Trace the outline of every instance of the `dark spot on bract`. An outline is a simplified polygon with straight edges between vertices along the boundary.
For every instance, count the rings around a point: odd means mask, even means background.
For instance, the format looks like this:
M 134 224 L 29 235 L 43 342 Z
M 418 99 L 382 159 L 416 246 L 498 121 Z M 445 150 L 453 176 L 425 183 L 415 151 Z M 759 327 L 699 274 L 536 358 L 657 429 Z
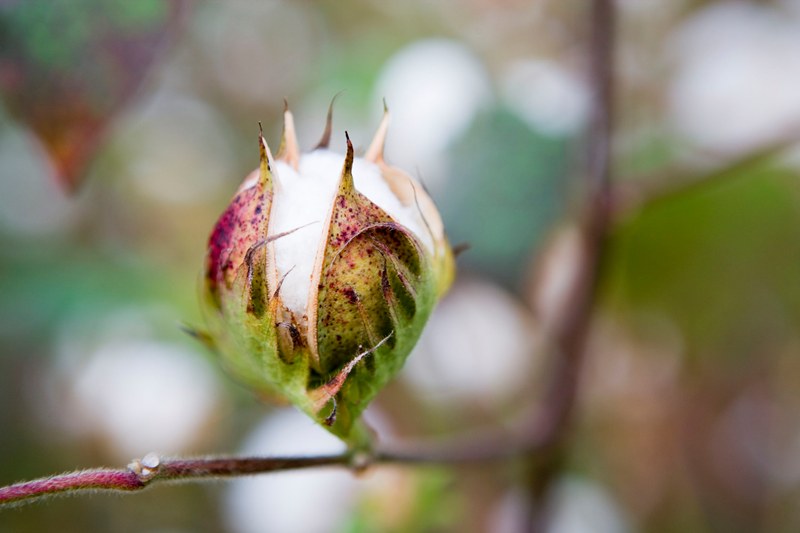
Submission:
M 345 287 L 342 291 L 343 294 L 348 300 L 352 305 L 358 302 L 358 296 L 355 290 L 351 287 Z

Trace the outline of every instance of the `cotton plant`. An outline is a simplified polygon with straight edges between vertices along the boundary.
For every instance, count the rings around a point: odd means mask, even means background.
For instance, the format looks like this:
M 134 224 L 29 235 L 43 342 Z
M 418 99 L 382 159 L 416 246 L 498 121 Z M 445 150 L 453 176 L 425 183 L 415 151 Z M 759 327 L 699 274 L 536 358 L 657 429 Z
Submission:
M 300 153 L 292 113 L 286 108 L 281 144 L 274 157 L 263 136 L 259 133 L 260 166 L 246 177 L 214 228 L 208 243 L 203 300 L 209 328 L 206 337 L 230 375 L 261 395 L 286 399 L 355 449 L 369 446 L 369 432 L 358 417 L 377 393 L 399 371 L 418 339 L 435 304 L 451 284 L 454 272 L 453 257 L 437 208 L 420 183 L 403 170 L 387 164 L 382 155 L 390 119 L 387 109 L 373 140 L 363 157 L 356 157 L 348 134 L 344 156 L 328 149 L 331 133 L 330 113 L 323 138 L 311 152 Z

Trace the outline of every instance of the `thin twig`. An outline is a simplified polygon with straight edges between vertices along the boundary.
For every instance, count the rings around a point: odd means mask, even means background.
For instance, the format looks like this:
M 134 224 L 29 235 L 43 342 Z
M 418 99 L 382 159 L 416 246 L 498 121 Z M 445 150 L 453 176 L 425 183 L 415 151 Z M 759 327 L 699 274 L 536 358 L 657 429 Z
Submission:
M 544 412 L 535 432 L 541 441 L 557 441 L 565 429 L 575 397 L 576 378 L 582 364 L 585 340 L 598 283 L 610 218 L 610 202 L 611 194 L 610 167 L 612 107 L 613 0 L 593 0 L 591 51 L 591 78 L 593 93 L 591 121 L 587 143 L 587 202 L 580 223 L 582 253 L 579 273 L 574 278 L 573 286 L 569 288 L 567 312 L 551 330 L 548 345 L 557 364 L 543 402 Z
M 73 472 L 19 483 L 0 488 L 0 507 L 32 501 L 42 497 L 59 494 L 73 494 L 96 491 L 129 492 L 142 490 L 154 484 L 165 482 L 187 481 L 211 478 L 224 478 L 325 466 L 344 466 L 350 464 L 350 456 L 345 454 L 305 457 L 266 458 L 248 457 L 223 457 L 180 459 L 160 459 L 152 453 L 140 460 L 135 460 L 124 469 L 95 469 Z
M 74 472 L 23 482 L 0 488 L 0 507 L 32 502 L 40 498 L 60 494 L 75 494 L 98 491 L 127 492 L 139 491 L 154 485 L 167 482 L 193 481 L 212 478 L 230 478 L 283 471 L 320 467 L 343 467 L 361 471 L 375 464 L 414 464 L 419 465 L 472 464 L 504 460 L 528 453 L 527 442 L 494 434 L 469 439 L 461 439 L 425 445 L 408 446 L 375 451 L 371 454 L 351 453 L 303 457 L 206 457 L 183 459 L 164 459 L 151 454 L 133 461 L 125 469 L 93 469 Z
M 585 208 L 579 221 L 581 234 L 581 263 L 568 293 L 568 310 L 553 328 L 546 344 L 551 351 L 553 368 L 542 403 L 542 409 L 530 428 L 530 438 L 539 442 L 529 483 L 534 501 L 534 529 L 543 529 L 546 519 L 543 499 L 560 467 L 565 453 L 565 443 L 576 399 L 578 378 L 584 361 L 586 340 L 598 287 L 610 220 L 611 180 L 611 154 L 613 107 L 613 58 L 615 14 L 613 0 L 593 0 L 591 14 L 591 36 L 589 44 L 590 80 L 593 95 L 587 143 L 586 199 Z
M 619 222 L 641 211 L 661 202 L 680 196 L 693 193 L 702 188 L 709 187 L 727 181 L 730 177 L 747 175 L 748 171 L 761 168 L 782 156 L 800 142 L 800 131 L 792 131 L 778 140 L 760 147 L 746 154 L 733 159 L 716 168 L 704 172 L 688 171 L 684 168 L 674 168 L 660 172 L 655 176 L 633 178 L 613 188 L 612 209 L 615 222 Z
M 81 491 L 110 490 L 124 492 L 140 490 L 146 486 L 135 473 L 129 470 L 101 469 L 92 469 L 47 477 L 15 484 L 0 488 L 0 506 L 27 501 L 31 501 L 44 496 L 65 493 L 73 493 Z

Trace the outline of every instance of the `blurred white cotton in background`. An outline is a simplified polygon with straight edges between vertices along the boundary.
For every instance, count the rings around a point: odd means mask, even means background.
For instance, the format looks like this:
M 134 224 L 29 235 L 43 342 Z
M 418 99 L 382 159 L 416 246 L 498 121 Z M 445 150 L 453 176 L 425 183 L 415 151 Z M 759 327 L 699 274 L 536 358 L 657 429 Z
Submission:
M 548 533 L 626 533 L 630 530 L 627 519 L 606 488 L 588 479 L 573 477 L 566 477 L 558 481 L 550 498 L 550 521 L 545 530 Z M 488 518 L 487 531 L 498 533 L 512 533 L 531 529 L 525 521 L 531 518 L 530 500 L 521 489 L 511 489 L 493 506 Z
M 226 102 L 257 108 L 280 102 L 281 98 L 294 92 L 304 79 L 306 66 L 311 65 L 321 43 L 324 28 L 313 11 L 300 2 L 282 2 L 274 0 L 232 0 L 234 1 L 205 3 L 197 11 L 193 37 L 201 57 L 199 75 L 221 92 Z
M 127 460 L 152 451 L 167 454 L 177 454 L 188 450 L 201 439 L 219 405 L 220 396 L 215 374 L 209 363 L 198 354 L 180 345 L 155 338 L 140 312 L 122 311 L 111 315 L 105 320 L 92 320 L 94 329 L 79 321 L 66 324 L 61 337 L 53 377 L 59 392 L 50 397 L 49 415 L 68 431 L 79 437 L 95 438 L 104 443 L 109 453 L 120 460 Z
M 390 109 L 394 111 L 387 144 L 387 158 L 392 164 L 409 169 L 419 168 L 426 185 L 435 189 L 444 172 L 444 152 L 448 145 L 466 129 L 477 112 L 488 105 L 492 97 L 489 77 L 482 63 L 463 45 L 443 39 L 430 39 L 413 43 L 400 51 L 388 61 L 381 73 L 374 92 L 375 101 L 385 98 Z
M 506 70 L 501 81 L 504 98 L 509 106 L 534 129 L 543 133 L 554 135 L 566 135 L 577 131 L 585 122 L 588 109 L 588 94 L 586 88 L 576 76 L 561 66 L 553 62 L 540 60 L 523 60 L 511 64 Z
M 349 471 L 335 468 L 329 469 L 316 469 L 274 473 L 263 476 L 237 479 L 231 482 L 226 492 L 224 512 L 228 528 L 237 533 L 257 533 L 271 531 L 286 533 L 310 533 L 336 531 L 349 516 L 358 483 Z M 274 412 L 252 431 L 241 449 L 242 454 L 264 456 L 277 455 L 299 456 L 338 453 L 344 451 L 344 444 L 305 415 L 294 409 L 290 408 Z
M 76 408 L 88 423 L 102 428 L 117 451 L 128 458 L 152 450 L 174 453 L 187 447 L 202 427 L 213 406 L 214 382 L 210 371 L 198 356 L 178 346 L 144 341 L 142 342 L 108 343 L 98 348 L 77 376 L 72 393 Z
M 551 522 L 547 528 L 547 533 L 627 533 L 630 529 L 620 507 L 604 487 L 587 479 L 572 477 L 561 478 L 555 487 Z
M 780 6 L 784 8 L 794 16 L 796 17 L 800 17 L 800 0 L 783 0 L 778 2 Z
M 645 12 L 665 9 L 669 3 L 666 3 L 661 0 L 619 0 L 620 9 L 626 13 L 632 13 Z M 678 6 L 681 4 L 672 4 Z
M 143 194 L 161 203 L 182 205 L 203 202 L 213 198 L 229 185 L 222 177 L 230 175 L 234 167 L 233 150 L 230 144 L 230 132 L 222 118 L 205 102 L 187 95 L 167 90 L 161 90 L 154 93 L 130 113 L 122 123 L 116 147 L 128 157 L 130 162 L 123 170 L 126 179 L 132 183 L 138 193 Z
M 463 406 L 464 401 L 476 401 L 490 404 L 499 403 L 521 390 L 531 380 L 535 361 L 534 343 L 536 339 L 533 320 L 529 312 L 501 288 L 488 282 L 473 279 L 468 281 L 458 281 L 434 311 L 416 348 L 409 358 L 402 375 L 426 400 L 446 405 Z
M 566 225 L 553 231 L 538 257 L 534 278 L 530 291 L 532 307 L 536 317 L 544 328 L 551 328 L 563 322 L 567 313 L 571 311 L 571 288 L 575 286 L 584 260 L 584 250 L 579 229 L 570 225 Z
M 284 533 L 325 533 L 335 531 L 346 531 L 354 516 L 358 515 L 369 524 L 366 530 L 394 530 L 404 524 L 409 514 L 414 512 L 418 492 L 417 473 L 402 466 L 376 466 L 358 476 L 341 467 L 319 468 L 272 473 L 266 475 L 232 480 L 224 495 L 224 516 L 228 528 L 235 533 L 279 532 Z M 255 427 L 245 441 L 240 454 L 265 457 L 274 456 L 306 456 L 342 453 L 345 449 L 344 443 L 322 428 L 304 414 L 293 408 L 276 410 Z M 369 408 L 368 424 L 381 439 L 392 433 L 387 420 L 373 407 Z
M 703 148 L 734 154 L 800 131 L 800 24 L 800 20 L 776 8 L 744 2 L 715 3 L 698 13 L 676 31 L 671 44 L 677 66 L 670 91 L 671 120 L 677 130 Z

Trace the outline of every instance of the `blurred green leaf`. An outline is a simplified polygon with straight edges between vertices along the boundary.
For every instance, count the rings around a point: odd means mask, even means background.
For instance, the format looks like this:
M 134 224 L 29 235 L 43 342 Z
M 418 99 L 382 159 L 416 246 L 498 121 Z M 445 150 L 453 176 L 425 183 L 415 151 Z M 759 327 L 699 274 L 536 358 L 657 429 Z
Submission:
M 185 300 L 185 295 L 177 294 L 168 273 L 145 264 L 126 263 L 117 258 L 95 253 L 78 254 L 61 253 L 56 261 L 43 261 L 37 257 L 0 257 L 0 294 L 4 295 L 0 301 L 0 333 L 5 339 L 30 336 L 35 338 L 45 336 L 65 318 L 84 311 L 98 313 L 121 306 L 157 301 L 167 301 L 174 304 Z
M 529 266 L 531 255 L 541 243 L 547 232 L 563 213 L 569 185 L 569 140 L 545 136 L 532 130 L 516 116 L 503 109 L 497 109 L 478 117 L 464 136 L 452 146 L 447 194 L 437 199 L 451 243 L 470 243 L 471 249 L 459 259 L 459 265 L 489 275 L 512 287 L 518 287 Z
M 748 357 L 758 353 L 759 344 L 796 333 L 800 320 L 800 214 L 797 201 L 796 172 L 766 163 L 758 167 L 736 167 L 713 187 L 696 188 L 692 194 L 680 195 L 653 204 L 640 215 L 624 224 L 616 233 L 610 269 L 612 292 L 616 302 L 633 311 L 658 311 L 664 313 L 679 326 L 693 355 L 711 355 Z

